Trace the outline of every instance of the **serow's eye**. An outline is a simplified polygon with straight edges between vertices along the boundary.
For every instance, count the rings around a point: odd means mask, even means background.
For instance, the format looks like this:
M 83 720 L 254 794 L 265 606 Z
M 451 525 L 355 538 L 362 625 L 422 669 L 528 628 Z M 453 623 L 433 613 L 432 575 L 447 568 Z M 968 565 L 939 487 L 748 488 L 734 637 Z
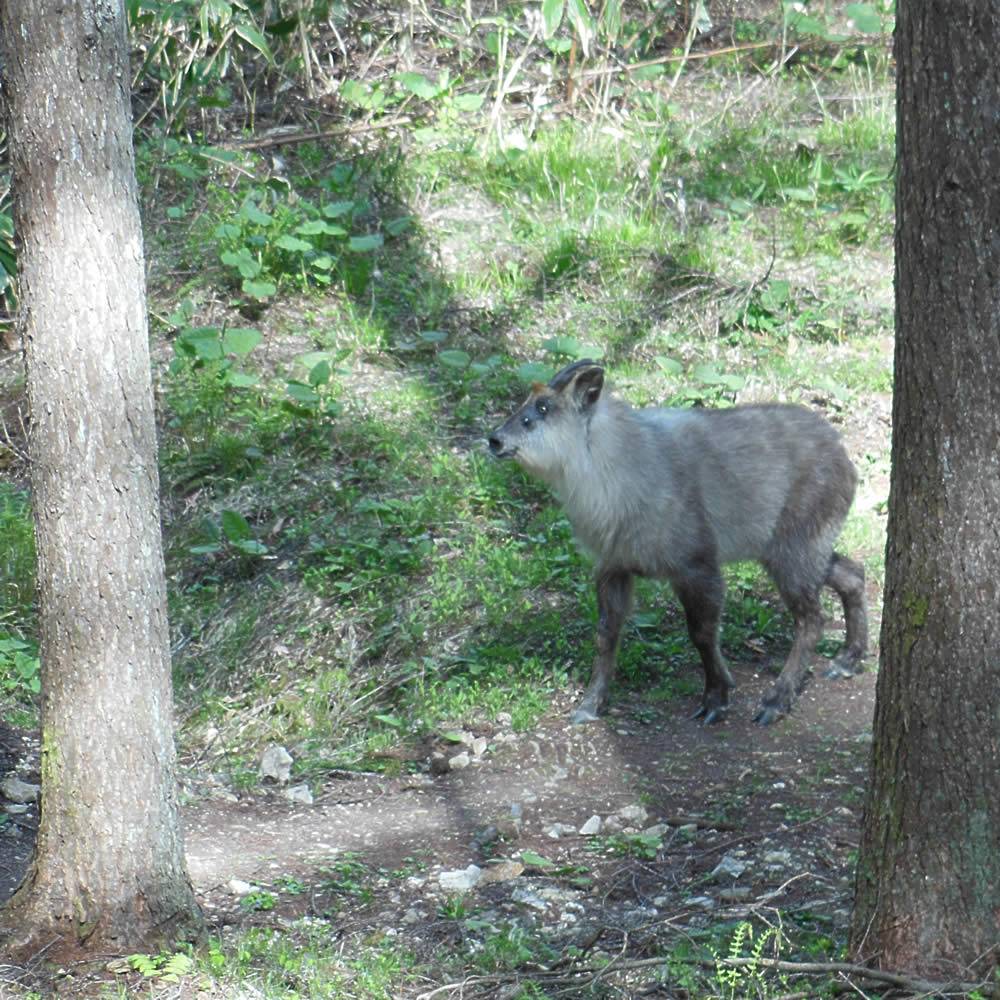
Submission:
M 548 413 L 549 409 L 549 403 L 545 400 L 539 400 L 536 404 L 536 409 L 539 415 L 543 417 Z

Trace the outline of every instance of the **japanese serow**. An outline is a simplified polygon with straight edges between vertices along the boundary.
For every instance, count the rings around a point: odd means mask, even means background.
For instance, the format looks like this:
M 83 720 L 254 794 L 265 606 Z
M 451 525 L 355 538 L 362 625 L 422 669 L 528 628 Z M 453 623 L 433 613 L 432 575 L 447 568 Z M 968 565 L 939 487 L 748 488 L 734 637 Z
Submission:
M 843 602 L 847 641 L 825 676 L 848 676 L 858 672 L 867 644 L 867 615 L 863 566 L 833 550 L 854 496 L 857 474 L 835 430 L 819 415 L 803 407 L 780 404 L 747 405 L 728 409 L 635 409 L 604 391 L 604 368 L 588 359 L 565 367 L 546 385 L 535 383 L 525 403 L 487 441 L 497 458 L 510 458 L 551 486 L 564 504 L 579 542 L 595 556 L 599 618 L 595 660 L 589 684 L 573 718 L 576 723 L 595 720 L 603 706 L 616 669 L 616 654 L 636 575 L 669 580 L 684 609 L 689 635 L 700 656 L 706 680 L 701 705 L 693 717 L 714 723 L 726 711 L 734 682 L 720 652 L 718 634 L 724 590 L 721 565 L 755 559 L 767 569 L 794 619 L 796 634 L 787 662 L 755 713 L 754 720 L 767 725 L 786 713 L 806 680 L 812 655 L 824 628 L 819 592 L 830 586 Z

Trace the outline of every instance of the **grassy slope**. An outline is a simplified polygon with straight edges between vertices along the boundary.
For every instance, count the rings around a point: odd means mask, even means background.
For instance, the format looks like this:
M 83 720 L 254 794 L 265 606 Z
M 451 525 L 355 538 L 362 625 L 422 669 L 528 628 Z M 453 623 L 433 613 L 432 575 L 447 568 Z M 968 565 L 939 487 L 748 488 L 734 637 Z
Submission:
M 888 391 L 891 122 L 888 79 L 854 65 L 821 83 L 803 74 L 743 80 L 726 66 L 693 74 L 668 105 L 623 124 L 583 115 L 542 126 L 525 149 L 483 151 L 463 137 L 430 146 L 386 169 L 381 151 L 357 155 L 354 196 L 376 215 L 359 225 L 378 226 L 377 201 L 410 224 L 371 255 L 364 287 L 348 296 L 343 280 L 303 290 L 292 268 L 271 267 L 280 290 L 262 309 L 243 295 L 219 302 L 214 228 L 259 187 L 214 171 L 196 225 L 174 227 L 192 272 L 207 257 L 208 269 L 184 290 L 196 321 L 248 323 L 231 305 L 241 300 L 264 339 L 239 365 L 261 379 L 252 389 L 223 385 L 215 362 L 162 376 L 165 488 L 177 679 L 193 746 L 207 728 L 228 760 L 254 760 L 265 741 L 289 743 L 307 771 L 363 760 L 372 749 L 464 715 L 514 706 L 523 725 L 544 708 L 546 690 L 586 663 L 593 608 L 586 565 L 576 552 L 567 523 L 541 487 L 485 458 L 480 440 L 525 390 L 517 369 L 530 361 L 552 369 L 576 353 L 602 353 L 620 390 L 637 403 L 769 398 L 821 402 L 865 448 L 865 397 Z M 321 393 L 336 415 L 292 414 L 282 408 L 288 378 L 307 379 L 295 357 L 321 350 L 340 359 Z M 878 573 L 881 545 L 871 492 L 865 488 L 846 537 Z M 239 512 L 267 554 L 247 555 L 211 526 L 225 509 Z M 321 151 L 293 150 L 286 171 L 293 191 L 320 204 L 309 164 Z M 673 635 L 646 645 L 633 667 L 639 676 L 679 642 Z M 641 610 L 677 626 L 675 611 L 644 588 Z M 267 160 L 244 156 L 239 173 L 267 178 Z M 870 476 L 884 472 L 884 455 L 859 455 Z M 754 573 L 739 572 L 736 599 L 757 587 Z

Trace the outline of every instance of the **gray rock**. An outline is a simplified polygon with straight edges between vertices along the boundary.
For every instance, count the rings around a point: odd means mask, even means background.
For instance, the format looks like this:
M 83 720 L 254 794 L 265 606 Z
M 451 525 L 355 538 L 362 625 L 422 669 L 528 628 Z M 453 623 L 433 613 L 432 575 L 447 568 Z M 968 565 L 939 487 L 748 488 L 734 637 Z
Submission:
M 441 871 L 438 879 L 440 887 L 446 891 L 465 892 L 475 886 L 482 874 L 482 869 L 471 863 L 465 870 Z
M 448 759 L 448 766 L 450 770 L 460 770 L 468 767 L 471 762 L 471 758 L 468 752 L 463 751 Z
M 763 862 L 772 868 L 788 868 L 792 863 L 792 857 L 790 852 L 786 850 L 774 850 L 766 852 L 763 856 Z
M 313 805 L 314 799 L 308 785 L 303 783 L 288 787 L 283 793 L 284 797 L 297 804 L 309 805 Z
M 594 814 L 579 828 L 579 834 L 586 836 L 591 836 L 596 835 L 600 832 L 602 824 L 601 816 Z
M 549 902 L 541 897 L 538 893 L 523 887 L 518 886 L 512 891 L 511 898 L 513 901 L 540 911 L 548 910 Z
M 736 902 L 742 902 L 748 900 L 751 895 L 751 889 L 748 887 L 732 887 L 719 890 L 719 896 L 722 901 L 731 903 Z
M 646 822 L 648 818 L 648 812 L 644 807 L 638 804 L 633 804 L 617 810 L 616 815 L 622 822 L 628 825 L 640 826 Z
M 714 909 L 716 905 L 715 901 L 711 897 L 705 896 L 696 896 L 685 900 L 685 905 L 708 911 Z
M 721 859 L 712 872 L 711 876 L 716 879 L 720 879 L 730 877 L 734 879 L 739 877 L 748 867 L 747 863 L 731 855 L 727 854 Z
M 25 782 L 15 777 L 9 777 L 0 782 L 0 794 L 10 802 L 19 803 L 28 803 L 36 801 L 39 797 L 41 786 Z
M 281 746 L 274 745 L 265 750 L 262 756 L 259 770 L 262 778 L 270 778 L 281 784 L 287 783 L 289 779 L 293 758 L 285 748 Z
M 551 839 L 558 839 L 563 836 L 576 835 L 578 830 L 573 825 L 560 822 L 556 822 L 545 827 L 543 832 Z

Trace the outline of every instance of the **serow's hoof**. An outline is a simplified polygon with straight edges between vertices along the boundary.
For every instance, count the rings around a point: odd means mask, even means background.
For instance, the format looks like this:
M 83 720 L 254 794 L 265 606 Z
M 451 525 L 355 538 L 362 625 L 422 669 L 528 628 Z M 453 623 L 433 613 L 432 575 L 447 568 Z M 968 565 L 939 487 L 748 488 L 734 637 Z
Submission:
M 702 725 L 710 725 L 724 719 L 729 705 L 707 705 L 703 704 L 688 718 L 691 720 L 702 718 Z
M 782 717 L 786 713 L 775 707 L 762 704 L 753 717 L 753 720 L 762 726 L 770 725 Z
M 580 705 L 572 715 L 572 723 L 575 725 L 585 724 L 598 721 L 599 716 L 596 711 L 585 705 Z
M 849 665 L 841 663 L 839 659 L 836 659 L 823 671 L 822 676 L 827 679 L 836 679 L 853 677 L 858 672 Z

